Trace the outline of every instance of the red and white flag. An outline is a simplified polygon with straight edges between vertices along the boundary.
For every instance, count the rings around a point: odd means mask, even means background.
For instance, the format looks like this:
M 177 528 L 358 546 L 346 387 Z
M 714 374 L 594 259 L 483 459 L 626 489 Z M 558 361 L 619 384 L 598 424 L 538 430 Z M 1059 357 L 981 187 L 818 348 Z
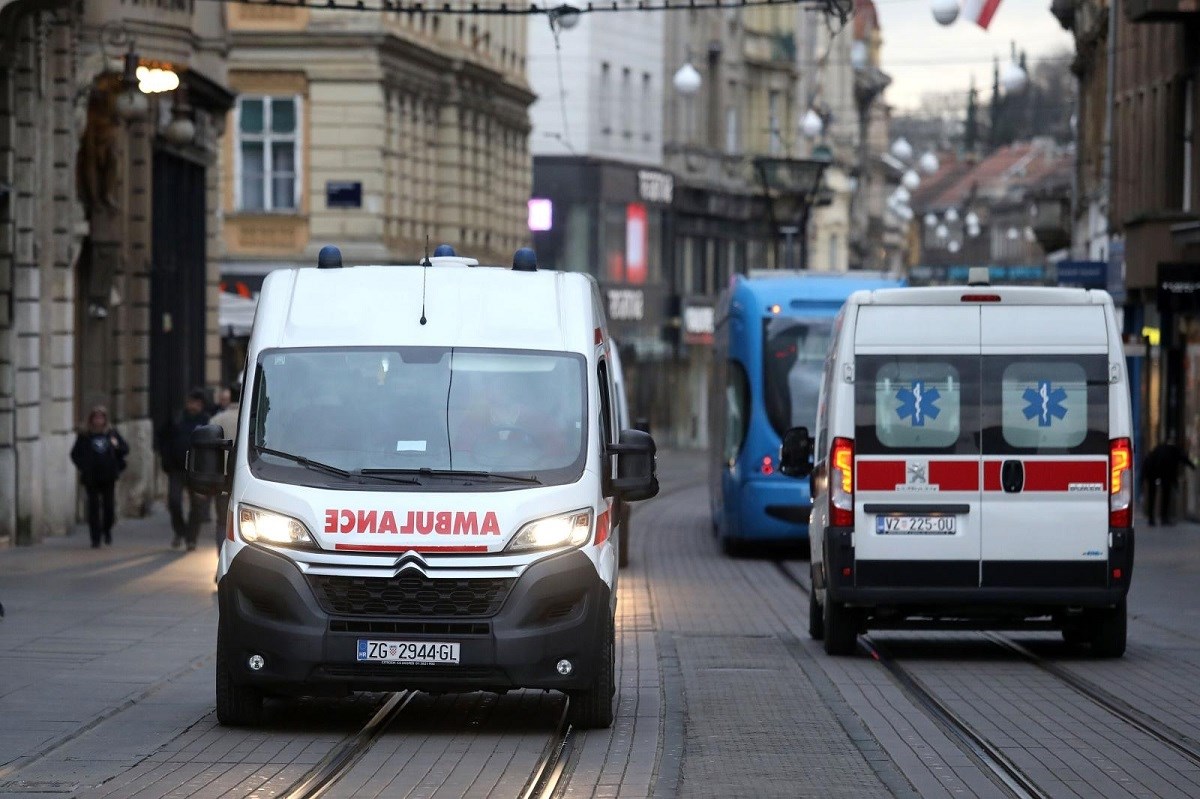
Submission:
M 976 23 L 986 31 L 1002 0 L 964 0 L 962 9 L 961 18 Z

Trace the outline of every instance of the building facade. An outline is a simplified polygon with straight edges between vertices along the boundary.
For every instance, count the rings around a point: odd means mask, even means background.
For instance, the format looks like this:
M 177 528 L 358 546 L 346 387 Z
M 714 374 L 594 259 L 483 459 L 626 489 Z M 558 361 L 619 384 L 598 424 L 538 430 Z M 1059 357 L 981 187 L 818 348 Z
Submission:
M 279 6 L 230 4 L 227 9 L 231 40 L 229 83 L 239 96 L 228 117 L 229 134 L 221 154 L 223 227 L 221 281 L 226 293 L 252 299 L 265 274 L 274 268 L 313 264 L 322 245 L 338 244 L 347 263 L 413 262 L 443 241 L 485 263 L 508 263 L 515 249 L 528 243 L 526 206 L 530 191 L 529 106 L 534 99 L 526 80 L 526 17 L 388 12 L 325 11 Z M 225 350 L 223 380 L 233 380 L 240 372 L 239 328 L 228 313 L 222 328 Z
M 186 388 L 216 374 L 214 321 L 207 312 L 216 284 L 214 243 L 219 230 L 215 162 L 224 115 L 233 97 L 224 89 L 225 33 L 220 6 L 181 0 L 144 5 L 104 0 L 66 3 L 19 0 L 0 4 L 0 310 L 0 541 L 24 543 L 67 531 L 76 519 L 77 482 L 68 458 L 76 427 L 92 405 L 103 404 L 133 448 L 118 493 L 122 513 L 142 513 L 159 490 L 152 432 L 181 401 Z

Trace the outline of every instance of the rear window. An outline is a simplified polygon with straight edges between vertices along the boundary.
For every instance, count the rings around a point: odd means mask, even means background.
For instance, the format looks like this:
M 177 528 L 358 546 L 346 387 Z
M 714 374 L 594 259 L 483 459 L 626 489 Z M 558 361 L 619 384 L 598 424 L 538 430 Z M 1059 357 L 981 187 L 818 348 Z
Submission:
M 968 453 L 977 451 L 978 358 L 954 356 L 860 356 L 856 362 L 856 446 L 861 453 L 918 452 Z
M 984 415 L 984 452 L 991 454 L 1099 454 L 1108 452 L 1108 386 L 1105 355 L 1079 356 L 984 356 L 984 385 L 992 389 L 985 392 Z

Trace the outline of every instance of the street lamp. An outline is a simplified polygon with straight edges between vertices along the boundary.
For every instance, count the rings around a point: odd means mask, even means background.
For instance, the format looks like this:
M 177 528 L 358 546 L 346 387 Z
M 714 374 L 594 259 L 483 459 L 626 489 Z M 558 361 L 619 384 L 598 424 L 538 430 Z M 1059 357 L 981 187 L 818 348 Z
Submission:
M 785 259 L 786 269 L 796 269 L 793 254 L 793 237 L 798 236 L 800 240 L 800 268 L 807 268 L 807 224 L 810 209 L 815 202 L 820 188 L 823 174 L 829 162 L 822 159 L 797 159 L 763 156 L 755 156 L 754 165 L 762 185 L 772 226 L 783 234 L 786 240 Z
M 700 90 L 702 83 L 702 77 L 689 60 L 681 67 L 675 73 L 672 81 L 675 88 L 681 95 L 688 96 L 693 96 Z
M 105 24 L 100 32 L 99 41 L 105 69 L 108 69 L 110 55 L 107 48 L 126 49 L 123 58 L 123 70 L 120 84 L 121 88 L 116 100 L 116 108 L 118 115 L 127 122 L 145 115 L 150 105 L 145 95 L 139 88 L 138 70 L 140 58 L 135 49 L 136 40 L 124 25 L 116 21 Z

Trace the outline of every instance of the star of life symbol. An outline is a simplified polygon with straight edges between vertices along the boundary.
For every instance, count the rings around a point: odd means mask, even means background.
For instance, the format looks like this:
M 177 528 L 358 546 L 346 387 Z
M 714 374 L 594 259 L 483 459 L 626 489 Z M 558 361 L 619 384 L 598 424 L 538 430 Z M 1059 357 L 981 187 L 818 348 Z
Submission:
M 901 403 L 896 411 L 900 419 L 910 418 L 912 427 L 923 427 L 927 417 L 936 420 L 941 410 L 935 405 L 941 395 L 937 388 L 926 388 L 923 380 L 916 380 L 911 383 L 911 388 L 901 388 L 896 395 L 896 399 Z
M 906 482 L 911 485 L 917 485 L 928 484 L 926 464 L 921 461 L 907 461 L 906 466 Z
M 1062 404 L 1067 396 L 1065 389 L 1052 387 L 1050 381 L 1039 381 L 1037 389 L 1029 388 L 1025 389 L 1022 398 L 1028 403 L 1023 412 L 1026 419 L 1031 421 L 1035 416 L 1039 427 L 1050 427 L 1054 418 L 1063 419 L 1068 411 Z

